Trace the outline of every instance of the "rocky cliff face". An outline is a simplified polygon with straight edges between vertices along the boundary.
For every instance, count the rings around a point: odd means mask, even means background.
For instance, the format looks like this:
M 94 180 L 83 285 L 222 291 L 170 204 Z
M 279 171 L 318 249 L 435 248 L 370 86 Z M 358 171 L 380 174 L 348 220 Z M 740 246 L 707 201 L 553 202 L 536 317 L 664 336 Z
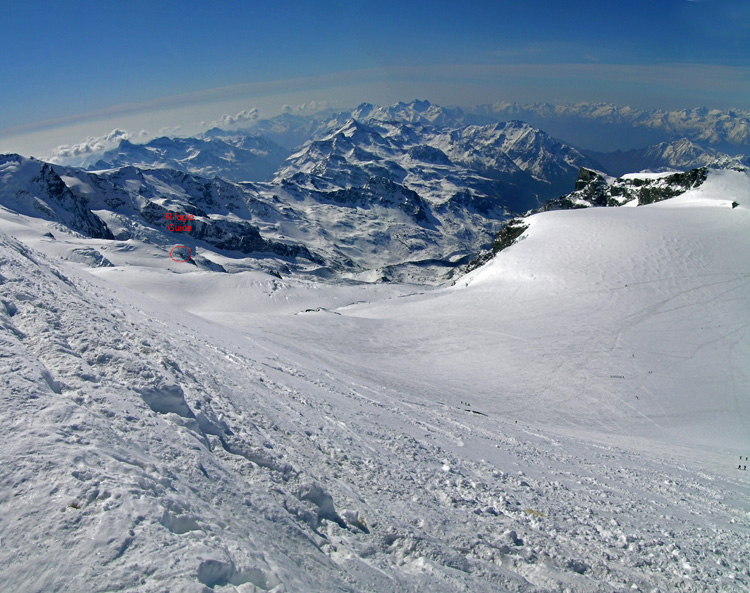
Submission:
M 83 197 L 72 192 L 50 165 L 37 160 L 16 155 L 0 155 L 0 203 L 20 213 L 56 222 L 84 235 L 95 238 L 110 239 L 114 237 L 105 223 L 91 211 L 88 201 Z
M 600 206 L 620 206 L 635 199 L 638 206 L 657 202 L 674 197 L 702 184 L 705 180 L 708 172 L 706 168 L 700 168 L 681 173 L 649 174 L 635 174 L 615 179 L 596 171 L 581 168 L 574 191 L 564 197 L 546 202 L 538 211 L 584 208 Z

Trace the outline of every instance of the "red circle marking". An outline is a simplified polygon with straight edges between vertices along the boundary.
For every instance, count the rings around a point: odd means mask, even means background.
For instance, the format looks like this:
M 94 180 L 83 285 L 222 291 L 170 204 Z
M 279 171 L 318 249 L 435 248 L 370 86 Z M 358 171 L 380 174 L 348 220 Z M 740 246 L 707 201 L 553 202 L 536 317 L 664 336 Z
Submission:
M 171 249 L 173 250 L 170 250 L 170 258 L 174 261 L 178 263 L 182 263 L 186 262 L 190 260 L 192 256 L 192 251 L 187 246 L 181 245 L 176 245 L 176 246 Z M 190 254 L 185 260 L 176 260 L 172 255 L 174 250 L 181 247 L 187 249 Z

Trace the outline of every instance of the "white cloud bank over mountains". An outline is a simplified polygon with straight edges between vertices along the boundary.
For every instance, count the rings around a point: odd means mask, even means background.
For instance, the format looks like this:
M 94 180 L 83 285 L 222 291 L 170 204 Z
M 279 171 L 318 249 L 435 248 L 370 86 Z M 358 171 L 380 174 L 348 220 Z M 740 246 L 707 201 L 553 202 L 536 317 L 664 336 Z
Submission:
M 102 152 L 115 147 L 123 140 L 128 140 L 132 138 L 132 134 L 120 128 L 116 128 L 107 134 L 99 137 L 87 137 L 78 143 L 71 145 L 61 145 L 53 149 L 48 153 L 47 158 L 52 163 L 64 163 L 72 164 L 77 161 L 81 161 L 92 154 Z M 149 134 L 143 129 L 137 136 L 144 137 Z
M 218 127 L 226 127 L 244 123 L 257 121 L 259 118 L 259 111 L 256 107 L 251 109 L 243 109 L 235 115 L 224 114 L 220 118 L 209 124 L 209 128 Z

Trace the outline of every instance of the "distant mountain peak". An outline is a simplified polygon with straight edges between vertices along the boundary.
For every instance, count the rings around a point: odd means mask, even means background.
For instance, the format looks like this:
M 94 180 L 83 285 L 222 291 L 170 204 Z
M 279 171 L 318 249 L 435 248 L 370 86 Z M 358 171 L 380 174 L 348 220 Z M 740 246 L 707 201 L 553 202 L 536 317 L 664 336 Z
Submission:
M 405 105 L 411 108 L 421 112 L 427 111 L 433 105 L 427 100 L 418 100 L 416 99 Z
M 624 149 L 678 139 L 684 137 L 701 144 L 736 153 L 740 147 L 750 148 L 750 110 L 724 110 L 699 107 L 674 110 L 654 109 L 641 109 L 628 106 L 619 106 L 605 102 L 582 102 L 571 104 L 530 103 L 526 104 L 502 102 L 491 105 L 475 106 L 470 113 L 497 118 L 519 118 L 577 145 L 601 151 Z

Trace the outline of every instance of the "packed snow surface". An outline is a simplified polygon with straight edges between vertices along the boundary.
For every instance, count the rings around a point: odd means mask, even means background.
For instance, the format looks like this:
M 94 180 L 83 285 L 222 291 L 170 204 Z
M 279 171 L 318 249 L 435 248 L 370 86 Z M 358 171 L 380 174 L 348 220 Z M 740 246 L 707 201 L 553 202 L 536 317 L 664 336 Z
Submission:
M 215 273 L 172 262 L 160 247 L 143 243 L 83 239 L 56 225 L 3 211 L 0 215 L 0 427 L 5 441 L 0 456 L 0 564 L 5 591 L 379 592 L 384 591 L 742 591 L 750 588 L 750 473 L 737 468 L 750 453 L 750 179 L 745 172 L 712 172 L 700 188 L 652 206 L 547 212 L 529 217 L 525 235 L 483 267 L 441 289 L 396 285 L 330 284 L 269 276 L 261 272 Z M 113 266 L 86 268 L 69 254 L 84 248 L 100 251 Z

